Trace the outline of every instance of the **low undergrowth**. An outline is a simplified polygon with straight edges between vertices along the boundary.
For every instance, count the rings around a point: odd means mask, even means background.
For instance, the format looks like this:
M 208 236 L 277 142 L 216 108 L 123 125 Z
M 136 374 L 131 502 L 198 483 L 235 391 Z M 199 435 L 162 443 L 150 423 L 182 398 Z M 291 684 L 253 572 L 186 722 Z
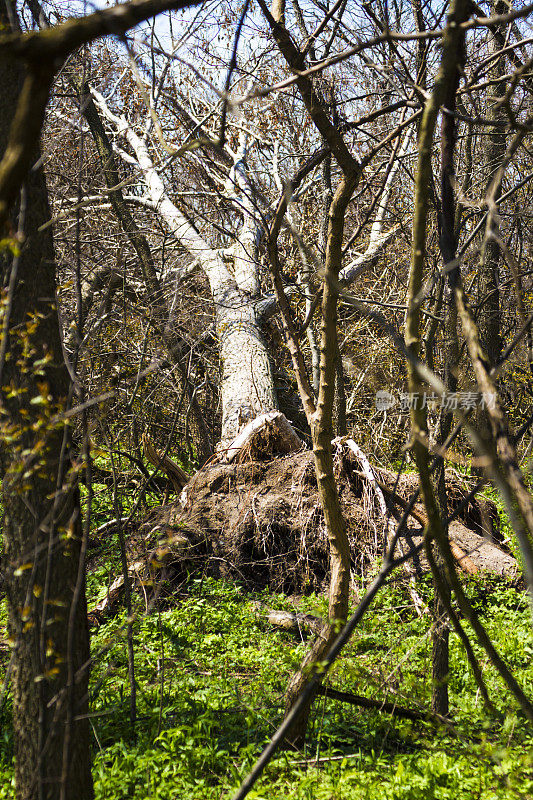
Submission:
M 133 726 L 130 719 L 125 614 L 120 614 L 90 633 L 93 659 L 90 701 L 96 800 L 220 800 L 231 796 L 282 719 L 284 694 L 288 679 L 300 663 L 309 643 L 271 627 L 257 612 L 257 605 L 324 616 L 328 605 L 323 595 L 291 597 L 266 591 L 253 594 L 231 581 L 196 575 L 159 609 L 150 608 L 141 592 L 135 595 L 135 663 L 138 713 Z M 454 730 L 320 698 L 314 704 L 306 749 L 302 752 L 280 752 L 248 797 L 258 800 L 432 800 L 502 800 L 533 797 L 533 732 L 480 649 L 474 645 L 498 714 L 491 716 L 484 709 L 461 645 L 452 631 L 450 697 Z M 419 710 L 429 709 L 431 686 L 430 613 L 416 615 L 406 579 L 395 578 L 382 590 L 328 678 L 331 687 Z M 533 697 L 533 630 L 526 595 L 501 579 L 482 575 L 470 579 L 465 588 L 490 635 L 529 697 Z M 89 551 L 88 608 L 105 595 L 107 586 L 121 571 L 117 535 L 105 533 Z M 9 690 L 0 703 L 0 800 L 14 798 Z M 93 505 L 93 529 L 110 518 L 107 487 L 97 485 Z M 5 631 L 5 600 L 0 601 L 0 686 L 3 682 L 10 654 Z M 431 580 L 417 579 L 417 591 L 428 607 L 432 602 Z M 132 537 L 132 556 L 140 543 Z M 368 574 L 357 589 L 362 593 Z
M 289 598 L 264 592 L 252 598 L 233 583 L 198 577 L 166 610 L 146 612 L 139 597 L 135 625 L 135 662 L 137 685 L 137 721 L 132 727 L 129 716 L 129 696 L 124 615 L 120 615 L 93 632 L 92 719 L 96 797 L 100 800 L 199 799 L 229 798 L 282 718 L 283 696 L 288 678 L 300 662 L 308 644 L 271 628 L 257 614 L 252 601 L 258 598 L 271 607 L 325 614 L 324 597 Z M 461 646 L 451 633 L 452 673 L 449 690 L 455 731 L 319 698 L 315 703 L 306 751 L 279 753 L 249 797 L 275 800 L 391 798 L 395 800 L 525 798 L 533 796 L 533 733 L 482 654 L 477 650 L 499 716 L 489 716 L 482 706 Z M 415 615 L 405 583 L 393 583 L 384 588 L 330 676 L 331 686 L 423 710 L 429 708 L 430 672 L 429 614 Z M 488 630 L 530 697 L 533 693 L 533 634 L 525 595 L 499 581 L 476 580 L 468 584 L 469 593 Z M 2 711 L 0 799 L 13 797 L 8 701 Z M 431 601 L 431 584 L 423 578 L 417 589 L 427 603 Z M 93 597 L 101 590 L 95 577 L 88 583 Z

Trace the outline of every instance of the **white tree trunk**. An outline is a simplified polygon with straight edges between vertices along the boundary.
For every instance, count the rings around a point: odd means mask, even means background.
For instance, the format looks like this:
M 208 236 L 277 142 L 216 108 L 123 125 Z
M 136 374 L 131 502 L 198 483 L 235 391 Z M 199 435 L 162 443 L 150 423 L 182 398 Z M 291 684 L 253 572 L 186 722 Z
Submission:
M 229 283 L 215 286 L 211 283 L 216 312 L 217 332 L 220 344 L 220 355 L 222 363 L 222 438 L 223 442 L 233 439 L 244 426 L 260 414 L 277 409 L 273 377 L 268 350 L 250 296 L 239 290 L 232 279 Z
M 253 297 L 259 290 L 253 228 L 253 208 L 248 194 L 241 206 L 244 216 L 241 236 L 235 248 L 235 276 L 231 273 L 220 252 L 209 245 L 172 201 L 154 164 L 145 140 L 138 135 L 124 117 L 113 114 L 98 91 L 92 90 L 95 101 L 108 121 L 112 123 L 117 133 L 124 136 L 133 150 L 144 179 L 149 203 L 165 222 L 168 228 L 199 264 L 208 279 L 215 308 L 217 335 L 219 339 L 222 370 L 221 398 L 222 406 L 222 443 L 227 443 L 236 437 L 242 428 L 260 414 L 278 409 L 269 354 L 256 313 Z M 248 188 L 241 163 L 245 153 L 240 150 L 236 157 L 236 185 L 246 192 Z

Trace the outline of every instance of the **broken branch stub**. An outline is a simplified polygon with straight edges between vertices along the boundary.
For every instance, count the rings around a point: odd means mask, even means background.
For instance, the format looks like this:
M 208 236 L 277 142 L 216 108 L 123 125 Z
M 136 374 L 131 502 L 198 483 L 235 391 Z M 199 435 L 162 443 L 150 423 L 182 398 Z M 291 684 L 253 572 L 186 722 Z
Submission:
M 298 436 L 284 414 L 278 411 L 272 411 L 260 415 L 246 425 L 238 435 L 221 453 L 221 460 L 230 463 L 246 451 L 251 455 L 258 450 L 263 454 L 286 454 L 304 449 L 304 443 Z

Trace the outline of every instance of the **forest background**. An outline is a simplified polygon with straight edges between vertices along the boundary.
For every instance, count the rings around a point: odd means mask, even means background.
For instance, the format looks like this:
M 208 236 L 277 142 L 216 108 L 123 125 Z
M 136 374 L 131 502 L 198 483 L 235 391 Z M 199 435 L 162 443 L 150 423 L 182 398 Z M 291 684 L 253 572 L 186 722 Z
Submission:
M 530 797 L 531 793 L 533 522 L 530 467 L 532 422 L 531 117 L 531 6 L 505 1 L 304 3 L 135 0 L 119 5 L 14 3 L 0 2 L 0 203 L 2 291 L 0 357 L 0 458 L 3 516 L 0 576 L 2 749 L 0 796 L 22 800 L 147 797 Z

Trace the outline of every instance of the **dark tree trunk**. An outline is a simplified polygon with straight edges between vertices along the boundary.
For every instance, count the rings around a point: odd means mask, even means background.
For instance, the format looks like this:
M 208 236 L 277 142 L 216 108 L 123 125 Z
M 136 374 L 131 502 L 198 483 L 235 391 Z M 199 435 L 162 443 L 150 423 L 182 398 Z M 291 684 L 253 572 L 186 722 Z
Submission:
M 419 156 L 415 184 L 415 215 L 413 223 L 413 241 L 406 324 L 406 343 L 413 354 L 417 354 L 420 346 L 420 313 L 415 300 L 421 288 L 426 248 L 427 200 L 433 174 L 430 154 L 436 121 L 442 106 L 453 112 L 455 108 L 458 85 L 465 54 L 464 34 L 459 31 L 457 24 L 466 20 L 470 12 L 469 4 L 464 0 L 457 0 L 450 6 L 449 21 L 454 20 L 456 24 L 448 27 L 443 40 L 441 64 L 432 94 L 426 105 L 420 125 L 418 142 Z M 430 478 L 428 448 L 417 437 L 412 447 L 420 476 L 421 490 L 429 521 L 426 536 L 427 551 L 437 561 L 434 572 L 436 600 L 434 610 L 432 675 L 433 679 L 432 708 L 442 714 L 448 713 L 448 692 L 447 687 L 449 664 L 448 633 L 444 611 L 449 602 L 449 589 L 443 578 L 443 562 L 449 548 L 447 529 L 443 526 L 447 502 L 443 459 L 437 466 L 436 473 Z M 453 265 L 456 248 L 455 234 L 454 175 L 453 157 L 455 138 L 455 117 L 451 114 L 442 111 L 441 160 L 441 241 L 441 251 L 447 288 L 445 301 L 447 310 L 453 309 L 453 290 L 459 278 L 457 267 Z M 456 317 L 452 313 L 445 331 L 447 372 L 444 378 L 452 388 L 456 385 L 453 367 L 457 360 L 456 341 Z M 426 431 L 427 415 L 422 406 L 415 404 L 411 410 L 411 422 L 413 430 Z M 441 414 L 439 428 L 436 433 L 437 443 L 444 443 L 451 425 L 451 417 Z M 409 391 L 418 394 L 421 388 L 419 375 L 408 361 Z M 438 549 L 433 550 L 432 537 L 438 541 Z M 443 587 L 440 596 L 437 584 Z
M 459 350 L 457 330 L 457 313 L 454 297 L 454 288 L 457 281 L 457 267 L 450 270 L 449 266 L 455 259 L 457 246 L 455 225 L 456 219 L 454 189 L 455 182 L 454 155 L 456 135 L 455 117 L 449 113 L 441 113 L 441 159 L 440 246 L 444 275 L 443 309 L 445 318 L 443 352 L 444 358 L 443 381 L 448 393 L 454 393 L 457 389 L 457 372 L 459 357 Z M 434 583 L 435 597 L 433 608 L 434 620 L 432 634 L 432 711 L 446 717 L 449 711 L 448 683 L 449 673 L 449 631 L 446 607 L 450 605 L 451 596 L 445 573 L 443 555 L 435 544 L 433 548 L 436 566 L 440 574 L 439 586 L 446 596 L 440 596 L 436 579 Z M 433 477 L 436 499 L 442 521 L 444 537 L 449 535 L 444 521 L 447 517 L 448 509 L 444 459 L 439 457 Z M 464 42 L 459 49 L 457 67 L 447 86 L 443 106 L 454 113 L 461 67 L 465 56 Z M 443 445 L 451 430 L 453 415 L 442 408 L 435 437 L 437 447 Z
M 498 361 L 501 352 L 502 342 L 500 327 L 500 313 L 499 272 L 500 248 L 496 236 L 497 226 L 494 220 L 482 248 L 479 273 L 479 292 L 480 304 L 477 322 L 482 347 L 492 366 Z M 488 191 L 495 174 L 501 165 L 506 151 L 506 137 L 504 129 L 497 127 L 486 129 L 482 159 L 486 178 L 486 190 Z M 487 118 L 496 122 L 505 122 L 506 118 L 505 110 L 496 108 L 497 101 L 505 94 L 506 82 L 498 79 L 505 73 L 505 54 L 494 60 L 486 75 L 490 82 L 487 88 L 486 113 Z M 498 28 L 487 30 L 487 47 L 489 56 L 495 56 L 505 45 L 503 31 Z M 492 0 L 490 15 L 505 13 L 508 7 L 504 0 Z M 499 188 L 494 198 L 497 203 L 500 196 Z
M 333 426 L 336 436 L 346 436 L 348 432 L 347 429 L 346 406 L 345 376 L 341 353 L 338 342 L 337 343 L 335 362 L 335 395 L 333 413 Z
M 8 603 L 10 633 L 15 643 L 12 680 L 17 800 L 90 800 L 93 796 L 89 751 L 88 692 L 89 645 L 86 612 L 79 497 L 71 461 L 69 428 L 56 417 L 67 407 L 70 383 L 63 357 L 55 298 L 54 248 L 50 228 L 39 234 L 39 226 L 50 218 L 45 180 L 41 168 L 31 171 L 22 194 L 19 229 L 25 232 L 19 255 L 15 243 L 0 255 L 4 298 L 2 322 L 5 358 L 1 382 L 0 458 L 3 481 L 5 564 L 5 586 Z M 4 151 L 23 76 L 21 67 L 11 59 L 0 60 L 0 154 Z M 0 20 L 8 26 L 7 8 L 1 0 Z M 36 142 L 35 162 L 39 156 Z

